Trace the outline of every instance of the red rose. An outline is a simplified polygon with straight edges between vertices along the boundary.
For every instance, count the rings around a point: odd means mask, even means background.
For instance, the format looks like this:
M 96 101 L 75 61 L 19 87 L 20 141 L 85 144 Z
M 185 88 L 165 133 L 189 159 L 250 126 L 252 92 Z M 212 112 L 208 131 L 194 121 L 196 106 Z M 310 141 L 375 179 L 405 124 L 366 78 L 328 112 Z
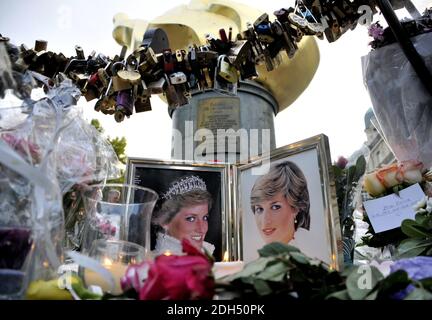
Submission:
M 148 277 L 140 291 L 140 300 L 177 300 L 200 299 L 212 299 L 214 292 L 214 280 L 212 274 L 212 262 L 202 253 L 185 240 L 182 240 L 183 250 L 189 255 L 181 256 L 172 255 L 168 256 L 162 255 L 157 257 L 151 266 L 149 272 Z

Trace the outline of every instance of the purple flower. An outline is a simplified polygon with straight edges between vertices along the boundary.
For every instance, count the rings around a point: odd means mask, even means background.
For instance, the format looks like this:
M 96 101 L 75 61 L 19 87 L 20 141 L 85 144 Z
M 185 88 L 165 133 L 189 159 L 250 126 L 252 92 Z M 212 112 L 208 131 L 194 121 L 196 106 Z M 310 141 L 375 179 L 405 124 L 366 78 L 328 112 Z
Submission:
M 402 270 L 406 271 L 409 277 L 414 280 L 421 280 L 427 278 L 432 277 L 432 257 L 419 256 L 412 258 L 399 260 L 392 264 L 390 268 L 391 272 L 392 273 L 398 270 Z M 404 299 L 410 292 L 414 290 L 414 286 L 410 284 L 407 288 L 401 291 L 394 295 L 394 299 Z
M 383 37 L 384 31 L 384 29 L 378 22 L 371 25 L 368 30 L 368 35 L 374 38 L 374 40 L 378 40 L 380 41 L 384 40 L 384 35 Z
M 348 161 L 345 157 L 341 156 L 340 155 L 336 163 L 336 166 L 340 168 L 341 169 L 345 169 L 346 165 L 347 165 Z

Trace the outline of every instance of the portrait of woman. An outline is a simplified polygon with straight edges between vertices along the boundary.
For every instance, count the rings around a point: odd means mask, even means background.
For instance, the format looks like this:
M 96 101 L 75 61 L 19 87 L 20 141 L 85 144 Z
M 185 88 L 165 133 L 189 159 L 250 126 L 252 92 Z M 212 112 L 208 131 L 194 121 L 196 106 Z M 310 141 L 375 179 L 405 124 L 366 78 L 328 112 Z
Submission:
M 306 179 L 303 173 L 297 165 L 290 161 L 285 161 L 272 166 L 267 174 L 261 176 L 256 181 L 251 190 L 250 201 L 251 208 L 259 234 L 266 244 L 273 242 L 281 242 L 287 244 L 295 238 L 295 234 L 298 228 L 310 229 L 310 204 L 309 193 Z
M 238 184 L 236 198 L 238 205 L 238 215 L 240 253 L 243 261 L 249 262 L 258 258 L 260 249 L 273 242 L 283 243 L 297 248 L 306 255 L 319 260 L 336 269 L 342 264 L 340 245 L 341 238 L 336 199 L 332 190 L 329 168 L 331 167 L 328 142 L 327 138 L 323 134 L 276 149 L 269 156 L 258 157 L 249 163 L 239 166 L 236 177 Z
M 193 245 L 200 250 L 204 250 L 211 255 L 215 248 L 213 244 L 209 243 L 204 240 L 209 229 L 209 213 L 212 207 L 213 202 L 211 194 L 207 190 L 207 186 L 203 179 L 195 175 L 190 175 L 179 178 L 171 183 L 167 190 L 161 194 L 162 206 L 154 213 L 152 221 L 158 228 L 155 248 L 153 252 L 156 256 L 168 251 L 173 254 L 182 254 L 182 248 L 181 243 L 182 239 L 187 239 Z

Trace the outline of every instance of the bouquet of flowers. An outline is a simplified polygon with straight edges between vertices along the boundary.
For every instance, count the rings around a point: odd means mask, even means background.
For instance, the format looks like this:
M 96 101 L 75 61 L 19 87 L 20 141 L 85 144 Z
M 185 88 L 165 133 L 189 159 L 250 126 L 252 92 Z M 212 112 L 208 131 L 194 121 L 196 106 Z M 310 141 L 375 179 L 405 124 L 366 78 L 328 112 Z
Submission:
M 432 97 L 423 85 L 395 39 L 390 29 L 384 29 L 378 24 L 373 24 L 369 31 L 374 38 L 371 44 L 374 49 L 366 56 L 362 58 L 363 74 L 365 84 L 370 95 L 374 111 L 387 143 L 399 162 L 413 159 L 422 162 L 426 169 L 432 167 L 432 131 L 430 130 Z M 432 10 L 428 8 L 420 19 L 402 22 L 408 31 L 414 46 L 424 61 L 427 68 L 432 71 Z

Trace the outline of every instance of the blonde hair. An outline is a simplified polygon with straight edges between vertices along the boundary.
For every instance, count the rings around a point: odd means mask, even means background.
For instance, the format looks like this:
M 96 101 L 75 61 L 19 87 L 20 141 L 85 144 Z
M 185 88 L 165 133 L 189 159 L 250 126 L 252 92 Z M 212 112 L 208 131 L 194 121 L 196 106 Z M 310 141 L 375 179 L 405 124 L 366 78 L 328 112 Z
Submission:
M 250 200 L 252 212 L 254 212 L 254 206 L 264 201 L 269 200 L 279 193 L 282 192 L 285 197 L 294 208 L 298 210 L 298 213 L 296 217 L 295 230 L 300 227 L 309 230 L 310 226 L 310 202 L 306 179 L 303 173 L 297 165 L 290 161 L 285 161 L 272 166 L 267 174 L 264 175 L 257 179 L 252 189 Z

